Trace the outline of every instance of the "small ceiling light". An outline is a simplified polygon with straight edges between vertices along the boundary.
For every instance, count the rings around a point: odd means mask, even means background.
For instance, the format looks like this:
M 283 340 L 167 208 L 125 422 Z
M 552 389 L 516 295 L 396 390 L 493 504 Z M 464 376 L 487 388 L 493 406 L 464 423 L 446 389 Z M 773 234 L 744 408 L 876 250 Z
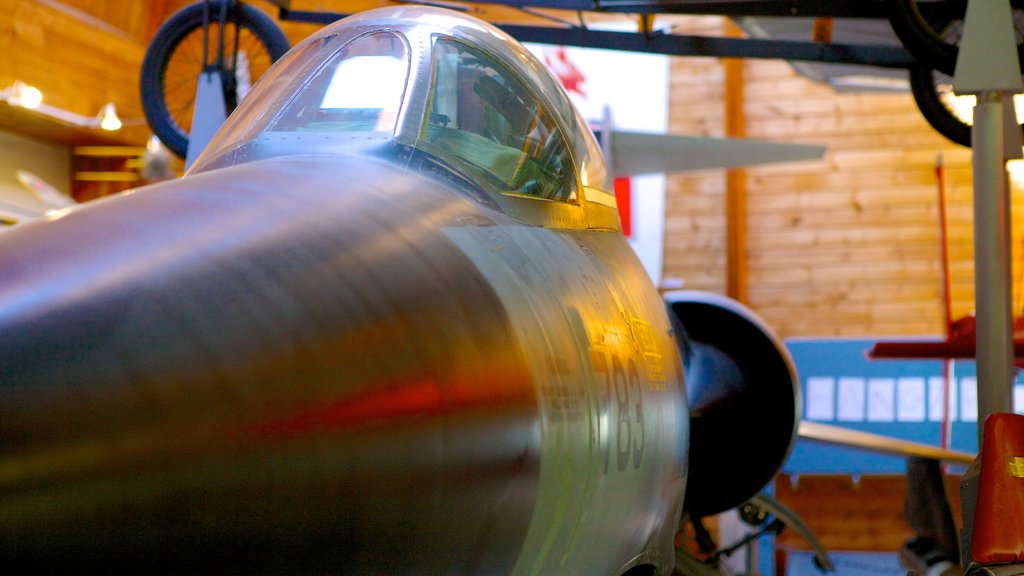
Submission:
M 33 86 L 22 83 L 20 81 L 15 83 L 18 102 L 20 106 L 30 109 L 36 109 L 42 102 L 43 96 L 40 90 Z
M 974 108 L 977 102 L 975 95 L 955 95 L 952 90 L 952 87 L 947 85 L 940 85 L 936 88 L 939 93 L 940 98 L 953 115 L 957 117 L 960 121 L 968 125 L 973 125 L 973 120 Z M 1017 121 L 1019 124 L 1024 122 L 1024 95 L 1016 94 L 1013 99 Z
M 976 97 L 972 95 L 956 95 L 950 90 L 941 93 L 940 98 L 953 115 L 963 123 L 969 125 L 973 125 L 973 111 L 976 104 Z
M 100 114 L 100 127 L 105 130 L 110 131 L 114 131 L 118 130 L 122 127 L 122 123 L 117 114 L 115 106 L 112 102 L 109 102 L 102 107 Z
M 155 153 L 159 153 L 163 151 L 164 147 L 160 139 L 153 133 L 148 140 L 146 146 L 147 151 Z
M 144 123 L 144 119 L 129 119 L 124 121 L 119 117 L 114 102 L 109 102 L 104 105 L 96 116 L 87 116 L 51 105 L 43 102 L 43 95 L 40 90 L 19 80 L 15 80 L 10 86 L 0 89 L 0 102 L 5 102 L 9 105 L 33 110 L 34 112 L 69 125 L 93 129 L 100 128 L 107 131 L 115 131 L 121 129 L 126 123 L 132 125 L 140 125 Z
M 1009 174 L 1011 182 L 1019 189 L 1024 188 L 1024 160 L 1016 159 L 1006 161 L 1006 168 Z
M 19 80 L 15 80 L 11 86 L 0 91 L 0 96 L 9 104 L 13 106 L 18 106 L 30 109 L 36 109 L 42 102 L 43 96 L 40 90 Z

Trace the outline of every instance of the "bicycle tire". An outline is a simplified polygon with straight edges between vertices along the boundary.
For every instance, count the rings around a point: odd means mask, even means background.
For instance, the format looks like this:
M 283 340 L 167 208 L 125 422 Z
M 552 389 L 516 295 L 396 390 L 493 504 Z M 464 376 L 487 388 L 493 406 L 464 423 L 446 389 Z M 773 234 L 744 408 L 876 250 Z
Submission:
M 972 138 L 972 127 L 958 118 L 943 102 L 937 90 L 934 75 L 936 71 L 926 66 L 917 66 L 909 70 L 911 90 L 915 101 L 922 114 L 932 127 L 941 134 L 953 142 L 971 148 Z M 1024 132 L 1024 124 L 1020 127 Z
M 942 135 L 953 142 L 967 147 L 971 147 L 971 127 L 962 121 L 949 110 L 942 101 L 936 89 L 934 78 L 935 69 L 925 66 L 917 66 L 909 69 L 909 76 L 911 89 L 915 102 L 924 117 L 932 127 Z
M 918 6 L 918 0 L 888 0 L 889 10 L 888 18 L 895 34 L 912 56 L 925 66 L 953 76 L 959 52 L 959 37 L 955 43 L 951 43 L 941 34 L 953 21 L 963 21 L 963 16 L 957 11 L 952 17 L 947 12 L 946 17 L 932 22 L 923 15 Z M 1018 38 L 1018 56 L 1024 71 L 1024 43 Z M 1024 10 L 1024 1 L 1014 0 L 1010 8 L 1015 11 Z
M 186 156 L 188 146 L 190 121 L 180 121 L 175 118 L 175 112 L 182 111 L 190 120 L 193 103 L 186 101 L 187 108 L 173 111 L 169 105 L 166 78 L 169 65 L 184 41 L 196 30 L 202 31 L 203 23 L 204 0 L 182 8 L 161 25 L 146 50 L 140 74 L 140 86 L 142 107 L 147 120 L 155 135 L 175 154 L 182 158 Z M 235 25 L 236 37 L 246 33 L 255 38 L 269 56 L 271 64 L 282 56 L 290 49 L 290 43 L 276 23 L 268 16 L 254 7 L 230 0 L 214 0 L 209 3 L 210 40 L 216 39 L 219 30 L 218 17 L 225 3 L 229 1 L 228 22 Z M 193 73 L 196 80 L 202 71 L 202 61 Z M 234 102 L 228 102 L 228 114 L 234 109 Z M 188 97 L 194 99 L 194 88 Z M 230 31 L 230 26 L 226 24 L 225 29 Z

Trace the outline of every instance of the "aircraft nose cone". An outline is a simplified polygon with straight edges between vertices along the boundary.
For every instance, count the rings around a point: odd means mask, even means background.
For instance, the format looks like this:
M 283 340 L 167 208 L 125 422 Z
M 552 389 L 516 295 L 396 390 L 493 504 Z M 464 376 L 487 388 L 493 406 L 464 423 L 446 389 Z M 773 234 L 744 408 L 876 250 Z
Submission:
M 502 550 L 492 542 L 517 541 L 529 521 L 537 466 L 534 390 L 504 310 L 493 289 L 444 233 L 447 227 L 482 221 L 474 204 L 428 180 L 364 159 L 333 160 L 330 167 L 309 159 L 268 161 L 202 174 L 74 211 L 58 221 L 23 227 L 0 236 L 0 464 L 0 534 L 5 556 L 59 565 L 82 563 L 201 571 L 253 567 L 387 569 L 388 573 L 446 572 L 455 560 L 473 557 L 500 572 L 514 564 L 516 549 Z

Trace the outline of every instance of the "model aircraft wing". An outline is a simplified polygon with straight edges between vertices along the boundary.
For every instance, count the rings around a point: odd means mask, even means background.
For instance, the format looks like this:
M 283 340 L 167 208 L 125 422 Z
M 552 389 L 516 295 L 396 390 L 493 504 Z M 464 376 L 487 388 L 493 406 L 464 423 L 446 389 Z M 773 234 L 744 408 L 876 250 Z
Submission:
M 825 145 L 793 144 L 749 139 L 700 137 L 612 130 L 606 144 L 606 155 L 610 158 L 611 170 L 614 177 L 625 177 L 644 174 L 665 173 L 704 169 L 729 168 L 761 164 L 816 160 L 823 157 Z
M 48 210 L 54 210 L 66 208 L 76 204 L 75 200 L 46 182 L 36 175 L 24 170 L 16 170 L 16 177 L 26 190 L 28 190 L 34 197 L 45 205 Z
M 15 215 L 0 209 L 0 231 L 3 227 L 12 226 L 18 224 L 21 219 Z
M 975 455 L 960 451 L 946 449 L 926 444 L 901 440 L 881 435 L 815 422 L 801 421 L 798 430 L 799 438 L 808 440 L 890 454 L 934 460 L 951 463 L 969 465 L 975 460 Z
M 27 207 L 12 203 L 8 203 L 0 201 L 0 225 L 7 226 L 11 226 L 40 218 L 45 215 L 45 211 L 41 210 L 37 210 Z

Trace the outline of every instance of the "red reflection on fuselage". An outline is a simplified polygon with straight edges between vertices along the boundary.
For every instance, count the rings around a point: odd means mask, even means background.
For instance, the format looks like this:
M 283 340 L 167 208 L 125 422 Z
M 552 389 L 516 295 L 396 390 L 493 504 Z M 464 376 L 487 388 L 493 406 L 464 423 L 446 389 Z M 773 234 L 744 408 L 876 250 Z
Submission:
M 415 417 L 432 417 L 441 414 L 443 403 L 443 396 L 437 384 L 430 379 L 403 385 L 371 390 L 333 401 L 324 405 L 304 408 L 293 414 L 255 424 L 245 428 L 244 432 L 249 436 L 266 437 L 291 436 L 320 431 L 348 429 L 385 421 Z
M 414 422 L 419 420 L 436 418 L 452 412 L 467 412 L 499 406 L 505 409 L 516 407 L 531 407 L 537 404 L 530 379 L 513 375 L 502 377 L 489 375 L 484 379 L 468 379 L 442 386 L 433 377 L 401 384 L 395 384 L 364 391 L 323 404 L 308 406 L 279 417 L 273 417 L 244 427 L 241 433 L 251 438 L 289 437 L 388 424 L 398 421 Z

